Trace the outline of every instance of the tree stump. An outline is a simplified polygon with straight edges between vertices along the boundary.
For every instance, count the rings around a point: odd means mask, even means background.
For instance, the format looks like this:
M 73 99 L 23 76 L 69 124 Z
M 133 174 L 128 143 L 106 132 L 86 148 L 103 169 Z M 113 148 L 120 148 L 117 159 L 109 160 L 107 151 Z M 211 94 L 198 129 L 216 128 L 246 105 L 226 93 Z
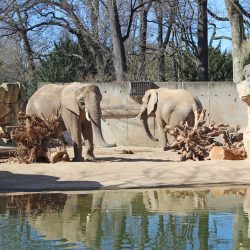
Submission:
M 52 139 L 54 138 L 48 140 L 48 142 L 46 156 L 49 162 L 51 163 L 55 163 L 61 161 L 69 161 L 69 156 L 67 152 L 66 148 L 62 141 L 58 139 Z
M 209 154 L 209 158 L 212 160 L 243 160 L 247 158 L 247 155 L 245 150 L 244 147 L 236 148 L 229 148 L 221 146 L 215 146 L 210 150 Z

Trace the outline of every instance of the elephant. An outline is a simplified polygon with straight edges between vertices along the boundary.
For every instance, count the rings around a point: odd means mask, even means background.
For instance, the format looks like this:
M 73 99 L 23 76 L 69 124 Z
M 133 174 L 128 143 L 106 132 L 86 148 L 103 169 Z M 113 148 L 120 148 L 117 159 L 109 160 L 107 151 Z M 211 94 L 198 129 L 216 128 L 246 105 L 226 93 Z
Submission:
M 67 85 L 53 84 L 48 84 L 40 88 L 32 95 L 27 104 L 26 113 L 30 115 L 34 114 L 42 118 L 60 117 L 62 124 L 62 130 L 70 133 L 72 138 L 74 151 L 74 156 L 73 161 L 83 161 L 82 152 L 82 135 L 84 140 L 86 149 L 86 156 L 85 160 L 95 161 L 93 141 L 93 129 L 95 133 L 96 138 L 99 142 L 100 146 L 107 147 L 113 147 L 117 144 L 107 144 L 104 139 L 101 128 L 101 109 L 100 104 L 102 97 L 99 87 L 93 84 L 75 82 Z
M 159 141 L 156 137 L 153 136 L 149 129 L 147 120 L 149 115 L 155 114 L 159 135 L 159 139 L 164 151 L 170 149 L 171 149 L 169 142 L 173 143 L 173 138 L 167 135 L 165 128 L 167 127 L 172 128 L 177 124 L 181 122 L 187 122 L 189 126 L 194 126 L 196 122 L 200 120 L 200 116 L 202 113 L 203 108 L 200 100 L 185 89 L 170 89 L 162 87 L 157 89 L 150 89 L 146 91 L 142 99 L 142 103 L 140 113 L 135 119 L 139 118 L 142 122 L 143 127 L 147 135 L 150 139 L 154 141 Z

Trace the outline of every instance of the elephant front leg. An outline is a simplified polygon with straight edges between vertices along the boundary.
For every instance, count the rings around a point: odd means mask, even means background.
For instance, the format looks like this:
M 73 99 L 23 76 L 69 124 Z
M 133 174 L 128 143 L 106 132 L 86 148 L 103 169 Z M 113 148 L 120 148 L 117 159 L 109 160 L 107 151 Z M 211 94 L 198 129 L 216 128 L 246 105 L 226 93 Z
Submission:
M 82 146 L 81 131 L 80 124 L 72 127 L 71 128 L 71 134 L 73 142 L 74 152 L 74 156 L 73 161 L 78 162 L 84 161 L 84 158 L 82 156 Z
M 81 126 L 80 122 L 79 117 L 77 117 L 74 113 L 67 110 L 62 110 L 62 118 L 64 122 L 64 124 L 66 128 L 70 133 L 72 138 L 74 151 L 74 156 L 73 161 L 78 162 L 84 161 L 83 157 L 82 156 L 82 145 L 81 130 Z
M 94 149 L 93 142 L 93 134 L 91 122 L 90 122 L 86 120 L 81 124 L 82 134 L 84 139 L 86 151 L 86 155 L 85 159 L 88 161 L 94 161 L 95 159 L 94 152 L 93 154 Z
M 79 145 L 78 142 L 74 142 L 73 146 L 74 148 L 74 156 L 73 161 L 75 162 L 79 162 L 84 161 L 84 158 L 82 156 L 82 145 Z
M 73 161 L 78 162 L 84 161 L 84 158 L 82 156 L 82 146 L 81 131 L 80 126 L 75 126 L 75 128 L 72 128 L 71 134 L 73 142 L 74 154 L 74 156 Z

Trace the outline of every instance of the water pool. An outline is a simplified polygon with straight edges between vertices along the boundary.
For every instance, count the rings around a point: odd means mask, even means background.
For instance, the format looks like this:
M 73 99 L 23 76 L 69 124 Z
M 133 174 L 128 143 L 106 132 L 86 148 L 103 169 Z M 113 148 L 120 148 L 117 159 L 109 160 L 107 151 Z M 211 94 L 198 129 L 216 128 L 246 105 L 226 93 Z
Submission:
M 155 189 L 133 190 L 101 191 L 74 193 L 37 193 L 18 195 L 0 195 L 0 249 L 85 249 L 223 249 L 250 249 L 250 228 L 248 216 L 250 212 L 250 188 L 243 187 L 238 188 L 178 189 Z

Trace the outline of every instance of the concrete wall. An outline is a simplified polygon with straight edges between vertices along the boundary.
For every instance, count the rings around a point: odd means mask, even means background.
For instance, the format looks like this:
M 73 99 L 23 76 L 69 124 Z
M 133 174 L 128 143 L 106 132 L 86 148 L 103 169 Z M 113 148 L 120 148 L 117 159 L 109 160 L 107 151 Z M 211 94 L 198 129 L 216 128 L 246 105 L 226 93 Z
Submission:
M 109 125 L 102 123 L 103 133 L 107 142 L 115 142 L 119 145 L 147 146 L 158 147 L 161 146 L 156 142 L 151 141 L 145 134 L 139 121 L 132 119 L 139 113 L 140 107 L 140 96 L 130 97 L 133 90 L 130 83 L 123 87 L 118 86 L 114 83 L 102 83 L 99 86 L 103 95 L 102 106 L 104 118 L 109 122 Z M 174 88 L 183 88 L 188 90 L 198 97 L 207 111 L 208 116 L 207 119 L 209 123 L 213 121 L 218 122 L 227 123 L 231 126 L 239 125 L 243 130 L 247 125 L 247 106 L 238 97 L 235 83 L 231 82 L 156 82 L 155 84 L 160 87 Z M 153 117 L 149 117 L 149 122 L 150 128 L 153 134 L 157 135 L 157 131 L 155 121 Z

